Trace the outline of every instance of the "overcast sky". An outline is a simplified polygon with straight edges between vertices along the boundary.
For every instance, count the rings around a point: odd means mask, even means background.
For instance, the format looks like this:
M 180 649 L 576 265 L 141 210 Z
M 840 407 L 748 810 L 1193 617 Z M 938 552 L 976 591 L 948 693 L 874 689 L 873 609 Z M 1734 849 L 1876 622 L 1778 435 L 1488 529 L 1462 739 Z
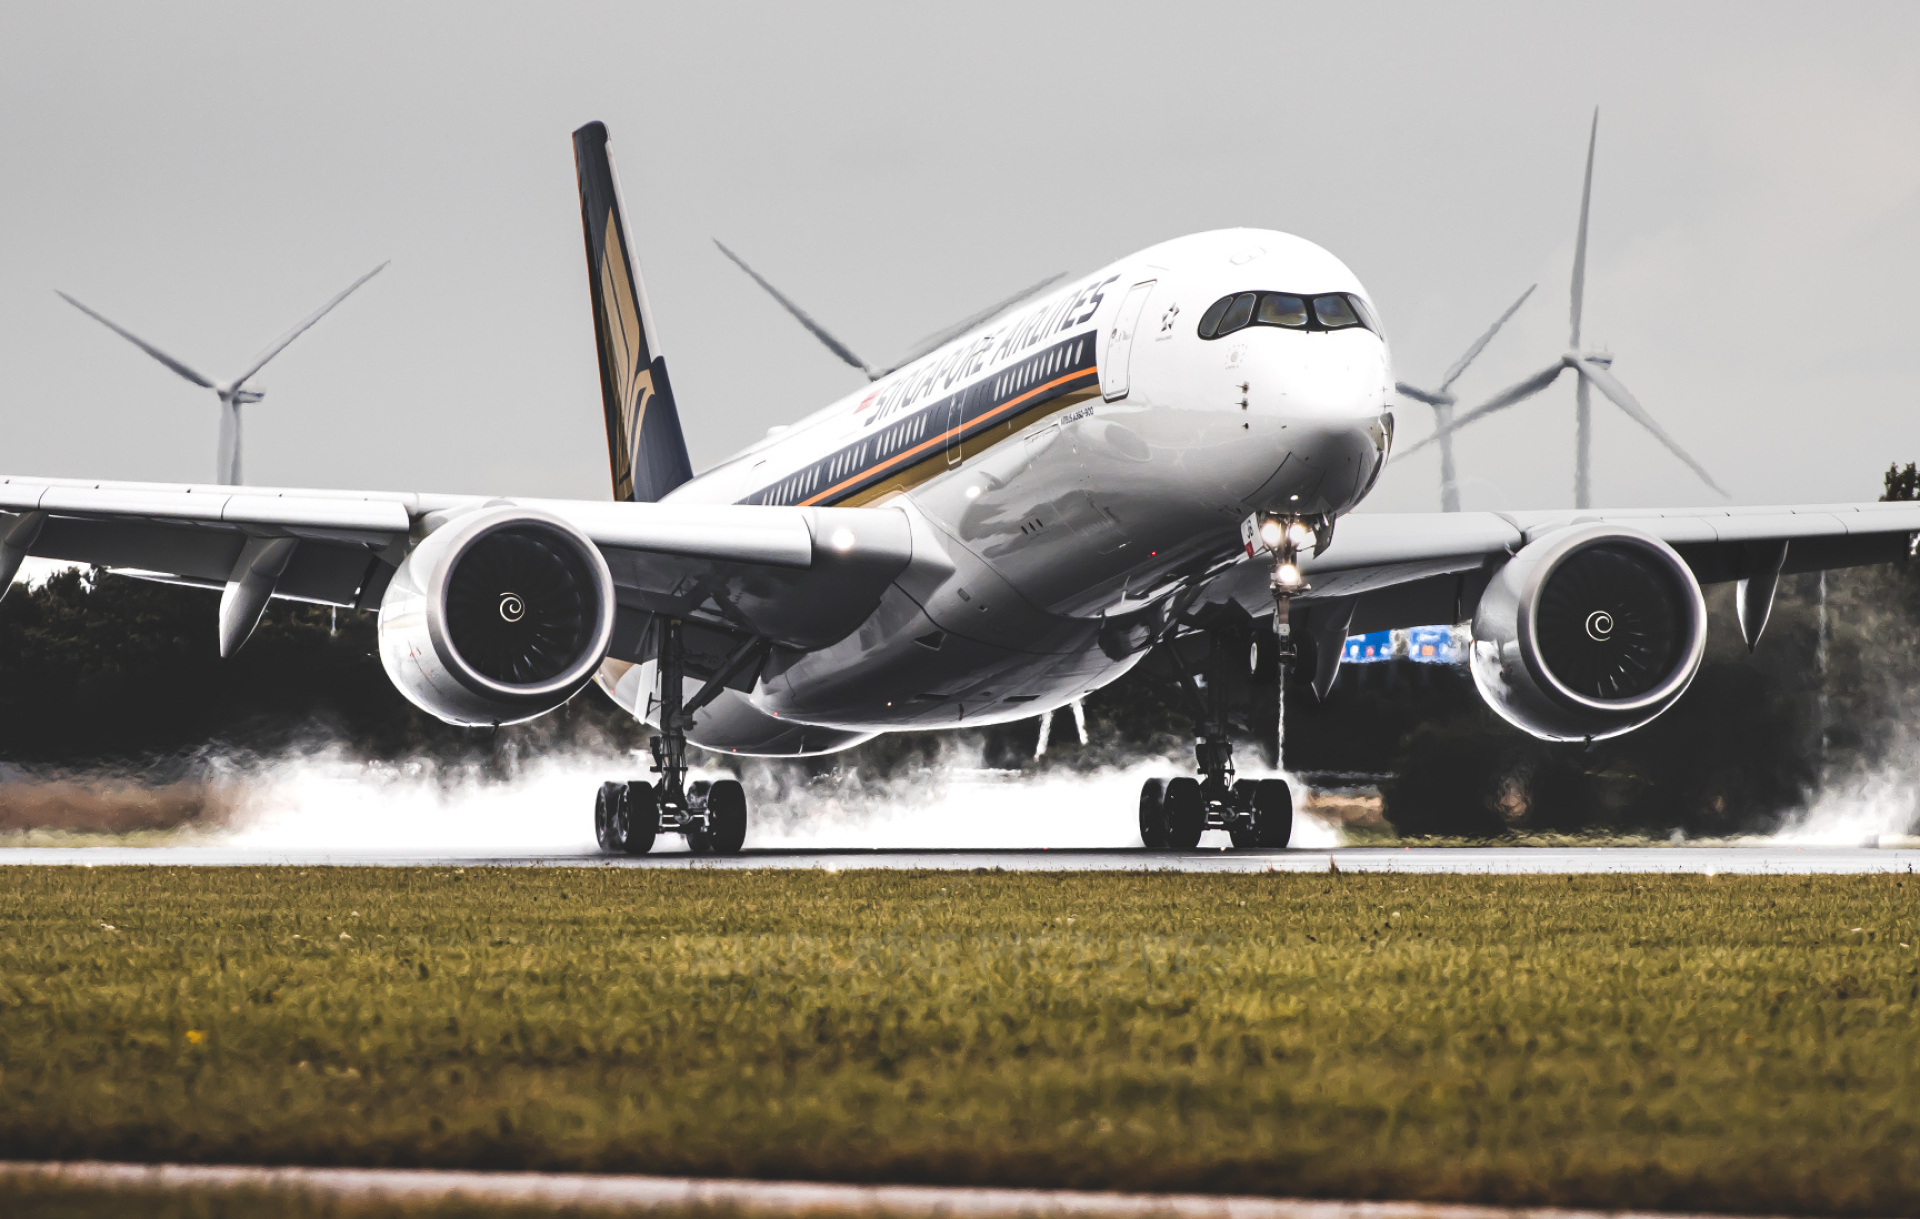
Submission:
M 872 362 L 1047 273 L 1084 271 L 1161 239 L 1230 224 L 1283 228 L 1325 245 L 1355 269 L 1380 305 L 1401 380 L 1430 383 L 1528 283 L 1541 288 L 1458 387 L 1469 402 L 1545 366 L 1566 344 L 1568 282 L 1589 113 L 1601 106 L 1586 327 L 1642 402 L 1744 502 L 1872 499 L 1886 463 L 1920 456 L 1920 72 L 1920 5 L 994 5 L 492 5 L 0 5 L 0 405 L 6 473 L 205 482 L 213 471 L 216 403 L 57 298 L 61 288 L 215 377 L 230 376 L 278 333 L 378 261 L 393 264 L 261 375 L 266 401 L 247 410 L 247 479 L 254 483 L 606 497 L 608 482 L 569 131 L 594 117 L 608 122 L 696 469 L 861 383 L 711 247 L 719 235 Z M 1571 502 L 1573 387 L 1565 382 L 1460 441 L 1466 507 L 1560 506 Z M 1602 504 L 1700 503 L 1712 496 L 1633 424 L 1599 404 L 1594 493 Z M 1425 454 L 1391 469 L 1368 506 L 1413 511 L 1437 506 L 1437 464 Z M 1402 438 L 1431 430 L 1428 407 L 1400 404 Z

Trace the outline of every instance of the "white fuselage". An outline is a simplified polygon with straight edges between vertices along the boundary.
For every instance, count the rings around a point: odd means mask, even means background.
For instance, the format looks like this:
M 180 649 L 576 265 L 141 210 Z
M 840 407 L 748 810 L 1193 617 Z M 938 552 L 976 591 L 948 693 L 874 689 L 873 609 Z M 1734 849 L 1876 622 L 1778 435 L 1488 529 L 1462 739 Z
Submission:
M 1338 517 L 1368 492 L 1386 457 L 1392 377 L 1387 346 L 1376 324 L 1326 330 L 1255 324 L 1209 340 L 1197 328 L 1208 307 L 1233 293 L 1346 294 L 1370 305 L 1363 286 L 1341 262 L 1311 242 L 1276 231 L 1237 229 L 1188 236 L 1139 252 L 1021 307 L 760 442 L 674 491 L 672 502 L 899 507 L 913 523 L 916 560 L 866 624 L 839 645 L 773 662 L 751 694 L 728 693 L 702 713 L 690 739 L 711 749 L 749 753 L 815 752 L 842 747 L 880 731 L 999 722 L 1033 715 L 1085 694 L 1126 672 L 1142 653 L 1101 644 L 1102 625 L 1148 611 L 1171 592 L 1240 556 L 1240 522 L 1257 510 Z M 601 683 L 635 714 L 648 716 L 653 667 L 610 664 Z

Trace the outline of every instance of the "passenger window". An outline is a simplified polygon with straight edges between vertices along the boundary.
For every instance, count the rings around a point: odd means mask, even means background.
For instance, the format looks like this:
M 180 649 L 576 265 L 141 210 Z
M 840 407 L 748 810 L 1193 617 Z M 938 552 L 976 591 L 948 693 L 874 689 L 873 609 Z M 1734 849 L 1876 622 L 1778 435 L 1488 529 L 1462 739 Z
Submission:
M 1251 319 L 1256 300 L 1255 293 L 1241 293 L 1233 298 L 1217 329 L 1217 334 L 1223 336 L 1246 326 Z
M 1320 325 L 1328 329 L 1344 328 L 1360 325 L 1360 320 L 1345 295 L 1331 294 L 1316 297 L 1313 301 L 1314 311 Z
M 1272 293 L 1268 293 L 1261 296 L 1256 318 L 1257 323 L 1287 327 L 1304 328 L 1307 324 L 1306 302 L 1301 297 Z

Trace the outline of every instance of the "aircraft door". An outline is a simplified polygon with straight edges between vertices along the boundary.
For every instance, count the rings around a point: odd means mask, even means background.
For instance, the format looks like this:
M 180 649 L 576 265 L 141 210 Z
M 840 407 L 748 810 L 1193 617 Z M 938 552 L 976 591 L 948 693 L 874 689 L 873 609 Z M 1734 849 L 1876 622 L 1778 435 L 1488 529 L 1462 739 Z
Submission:
M 949 466 L 959 465 L 962 459 L 962 442 L 961 435 L 964 425 L 964 395 L 955 395 L 948 408 L 946 421 L 947 437 L 946 459 Z
M 1111 401 L 1123 398 L 1129 393 L 1129 363 L 1136 330 L 1148 299 L 1158 281 L 1148 280 L 1132 285 L 1117 311 L 1113 325 L 1109 329 L 1104 355 L 1099 364 L 1104 400 Z

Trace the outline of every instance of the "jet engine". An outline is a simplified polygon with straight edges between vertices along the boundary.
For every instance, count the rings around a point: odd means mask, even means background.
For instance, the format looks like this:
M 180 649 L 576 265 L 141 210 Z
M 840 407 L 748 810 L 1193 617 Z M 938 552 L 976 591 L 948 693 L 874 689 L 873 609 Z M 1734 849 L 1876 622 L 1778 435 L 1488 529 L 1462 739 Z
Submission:
M 1706 611 L 1698 579 L 1675 551 L 1657 538 L 1621 527 L 1596 525 L 1556 531 L 1525 546 L 1495 574 L 1478 603 L 1472 626 L 1471 670 L 1481 695 L 1502 717 L 1535 736 L 1556 741 L 1611 738 L 1646 724 L 1677 701 L 1699 669 L 1705 645 Z
M 380 656 L 391 681 L 411 702 L 444 721 L 478 727 L 532 719 L 563 704 L 593 677 L 610 647 L 616 603 L 610 570 L 596 545 L 575 527 L 546 512 L 505 505 L 460 515 L 433 530 L 413 549 L 395 573 L 381 603 L 378 630 Z

